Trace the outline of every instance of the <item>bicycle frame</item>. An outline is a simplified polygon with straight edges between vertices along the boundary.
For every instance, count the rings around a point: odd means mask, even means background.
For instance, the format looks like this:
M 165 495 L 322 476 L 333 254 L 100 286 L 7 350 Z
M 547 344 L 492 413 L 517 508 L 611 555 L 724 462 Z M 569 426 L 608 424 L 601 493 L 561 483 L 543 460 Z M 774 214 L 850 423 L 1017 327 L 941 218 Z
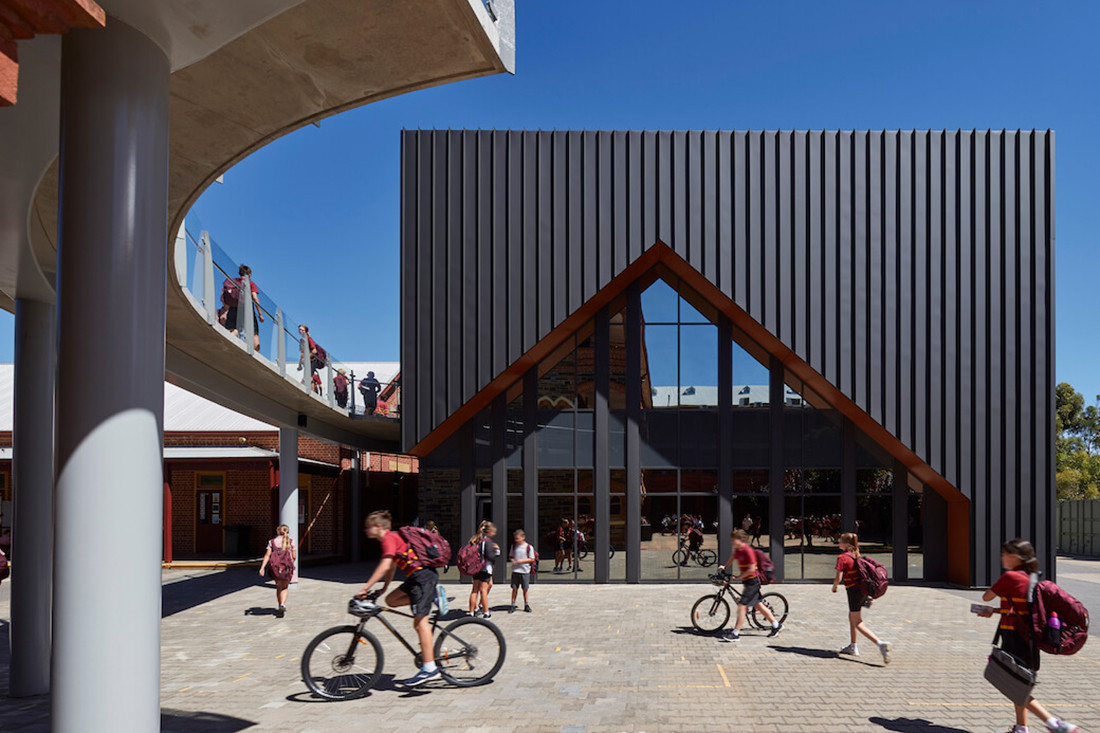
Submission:
M 380 606 L 379 612 L 361 619 L 358 625 L 357 633 L 364 631 L 367 624 L 371 619 L 378 619 L 389 631 L 408 651 L 414 658 L 422 652 L 411 645 L 389 620 L 383 617 L 384 612 L 412 619 L 416 619 L 414 615 L 385 606 Z M 433 640 L 435 639 L 438 626 L 438 612 L 434 611 L 429 615 Z

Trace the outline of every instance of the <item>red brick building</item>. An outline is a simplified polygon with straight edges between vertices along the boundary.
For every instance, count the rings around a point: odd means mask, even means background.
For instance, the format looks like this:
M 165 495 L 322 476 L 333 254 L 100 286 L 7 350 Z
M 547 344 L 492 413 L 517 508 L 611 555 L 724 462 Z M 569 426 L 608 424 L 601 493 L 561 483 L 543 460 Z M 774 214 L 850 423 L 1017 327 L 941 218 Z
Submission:
M 166 383 L 164 448 L 165 534 L 164 560 L 169 561 L 261 556 L 278 523 L 279 430 Z M 350 531 L 358 531 L 362 520 L 351 516 L 355 450 L 302 435 L 299 439 L 299 543 L 304 555 L 319 558 L 350 558 Z M 364 452 L 359 454 L 362 473 L 360 503 L 362 514 L 377 508 L 389 508 L 399 522 L 411 522 L 417 513 L 418 465 L 416 457 Z M 0 364 L 0 496 L 4 527 L 11 527 L 12 366 Z

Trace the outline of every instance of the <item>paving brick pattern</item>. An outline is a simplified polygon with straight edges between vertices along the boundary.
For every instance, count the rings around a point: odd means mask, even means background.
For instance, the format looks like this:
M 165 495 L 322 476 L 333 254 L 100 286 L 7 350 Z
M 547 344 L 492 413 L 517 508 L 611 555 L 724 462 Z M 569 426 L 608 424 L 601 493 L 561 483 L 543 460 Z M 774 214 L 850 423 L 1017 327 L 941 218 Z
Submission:
M 299 677 L 300 654 L 317 631 L 349 621 L 345 604 L 365 575 L 362 566 L 312 568 L 290 597 L 288 617 L 277 620 L 269 610 L 275 594 L 250 571 L 165 570 L 162 676 L 163 731 L 324 731 L 362 728 L 377 731 L 445 730 L 582 732 L 613 731 L 907 731 L 929 733 L 1003 730 L 1011 721 L 1011 706 L 981 678 L 994 622 L 967 613 L 980 592 L 897 586 L 864 615 L 872 629 L 893 644 L 893 661 L 886 667 L 872 645 L 863 643 L 859 659 L 838 658 L 834 651 L 848 642 L 844 594 L 830 594 L 828 585 L 773 585 L 789 599 L 792 612 L 782 633 L 773 640 L 749 630 L 736 645 L 696 634 L 690 629 L 689 608 L 712 587 L 704 584 L 627 585 L 537 584 L 531 590 L 532 614 L 505 612 L 509 588 L 493 590 L 494 618 L 508 640 L 507 662 L 494 684 L 458 690 L 441 683 L 411 694 L 398 690 L 392 683 L 415 672 L 410 657 L 378 622 L 370 622 L 386 649 L 385 675 L 367 698 L 344 703 L 313 700 Z M 1095 639 L 1073 658 L 1044 657 L 1037 696 L 1055 712 L 1079 724 L 1083 731 L 1100 731 L 1100 644 Z M 46 698 L 0 699 L 0 731 L 48 731 Z M 1092 594 L 1100 587 L 1100 561 L 1061 567 Z M 0 647 L 0 690 L 7 688 L 6 644 Z M 0 586 L 0 620 L 8 618 L 7 588 Z M 446 585 L 464 607 L 468 586 Z M 400 630 L 411 633 L 408 622 L 398 618 Z

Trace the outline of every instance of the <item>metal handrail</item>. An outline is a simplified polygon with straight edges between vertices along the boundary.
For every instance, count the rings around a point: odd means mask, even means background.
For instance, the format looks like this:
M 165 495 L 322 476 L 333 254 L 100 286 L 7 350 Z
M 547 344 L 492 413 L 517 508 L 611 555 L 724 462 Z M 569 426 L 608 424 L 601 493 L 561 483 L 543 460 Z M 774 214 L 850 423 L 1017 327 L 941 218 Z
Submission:
M 376 408 L 369 413 L 364 408 L 359 388 L 363 381 L 348 364 L 327 353 L 324 359 L 311 358 L 307 339 L 300 331 L 300 324 L 289 316 L 267 293 L 257 287 L 255 302 L 251 296 L 251 278 L 239 274 L 239 266 L 217 243 L 194 214 L 188 214 L 176 240 L 176 271 L 179 284 L 190 297 L 192 304 L 211 326 L 239 344 L 259 361 L 333 409 L 358 417 L 372 416 L 394 418 L 400 416 L 399 379 L 378 383 Z M 226 281 L 236 281 L 238 291 L 237 324 L 225 323 L 229 306 L 223 302 L 222 294 Z M 335 386 L 341 369 L 347 381 L 345 405 L 338 404 Z M 380 395 L 393 394 L 390 400 L 382 399 Z

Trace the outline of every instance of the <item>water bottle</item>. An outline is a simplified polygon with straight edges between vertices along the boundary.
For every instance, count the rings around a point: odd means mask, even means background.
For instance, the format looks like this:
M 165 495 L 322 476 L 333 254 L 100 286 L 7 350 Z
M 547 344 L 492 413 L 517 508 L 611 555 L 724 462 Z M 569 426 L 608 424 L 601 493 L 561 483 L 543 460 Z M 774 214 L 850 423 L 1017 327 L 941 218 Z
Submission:
M 448 601 L 445 589 L 441 584 L 437 584 L 436 601 L 439 609 L 440 615 L 445 615 L 448 611 Z
M 1044 630 L 1044 641 L 1049 644 L 1058 648 L 1061 644 L 1062 638 L 1061 623 L 1056 612 L 1051 612 Z

